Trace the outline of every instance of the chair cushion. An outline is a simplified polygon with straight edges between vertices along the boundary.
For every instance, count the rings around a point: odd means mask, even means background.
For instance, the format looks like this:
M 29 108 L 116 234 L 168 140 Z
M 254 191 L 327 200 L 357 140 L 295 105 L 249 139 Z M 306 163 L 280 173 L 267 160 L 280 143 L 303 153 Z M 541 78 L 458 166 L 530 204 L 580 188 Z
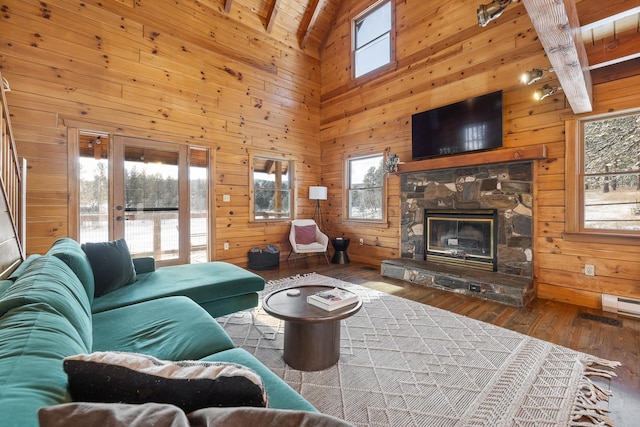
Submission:
M 302 244 L 304 245 L 314 243 L 316 242 L 316 225 L 307 225 L 305 226 L 295 226 L 295 239 L 297 244 Z
M 95 285 L 95 297 L 99 297 L 129 284 L 133 283 L 136 279 L 136 273 L 128 247 L 124 239 L 119 239 L 114 241 L 82 244 L 82 248 L 86 254 L 93 270 Z
M 63 367 L 68 376 L 70 394 L 74 401 L 115 403 L 119 402 L 137 404 L 152 402 L 173 404 L 188 412 L 207 407 L 252 406 L 267 407 L 267 395 L 260 376 L 250 368 L 235 363 L 190 361 L 165 361 L 141 354 L 118 352 L 97 352 L 90 354 L 82 354 L 64 358 Z

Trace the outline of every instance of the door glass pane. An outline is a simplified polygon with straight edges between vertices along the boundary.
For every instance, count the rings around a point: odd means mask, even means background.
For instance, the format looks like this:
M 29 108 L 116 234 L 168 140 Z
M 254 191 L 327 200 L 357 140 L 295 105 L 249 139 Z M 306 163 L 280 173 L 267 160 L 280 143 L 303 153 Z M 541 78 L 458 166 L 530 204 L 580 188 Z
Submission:
M 125 193 L 125 237 L 132 256 L 152 256 L 157 260 L 166 260 L 179 258 L 179 181 L 178 152 L 126 146 L 125 151 L 124 173 Z
M 109 171 L 108 148 L 109 140 L 108 136 L 92 133 L 81 133 L 79 140 L 79 173 L 80 177 L 79 194 L 80 211 L 79 216 L 80 230 L 79 239 L 81 243 L 92 242 L 101 242 L 109 240 Z
M 208 241 L 209 243 L 208 222 L 208 208 L 209 204 L 208 179 L 208 150 L 192 148 L 189 154 L 190 158 L 189 165 L 190 201 L 190 228 L 191 232 L 190 241 L 191 248 L 190 255 L 190 263 L 206 262 L 209 260 Z

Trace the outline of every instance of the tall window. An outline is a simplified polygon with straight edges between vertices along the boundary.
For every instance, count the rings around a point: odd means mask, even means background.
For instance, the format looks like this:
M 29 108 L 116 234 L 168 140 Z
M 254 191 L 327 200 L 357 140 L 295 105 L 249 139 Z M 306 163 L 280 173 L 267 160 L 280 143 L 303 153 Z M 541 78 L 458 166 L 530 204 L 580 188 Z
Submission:
M 575 124 L 576 144 L 569 142 L 567 156 L 575 156 L 575 163 L 568 166 L 567 176 L 575 176 L 574 182 L 569 179 L 567 187 L 568 210 L 568 231 L 601 234 L 619 234 L 640 235 L 640 113 L 599 118 L 578 120 Z M 576 146 L 575 153 L 570 152 L 572 144 Z M 572 165 L 576 169 L 574 175 L 571 170 Z
M 367 10 L 353 21 L 354 76 L 357 78 L 372 71 L 391 63 L 392 57 L 392 30 L 393 26 L 391 1 L 388 0 L 383 2 L 379 2 L 371 8 Z
M 271 157 L 256 155 L 251 157 L 252 170 L 253 220 L 280 220 L 292 218 L 292 206 L 293 202 L 292 191 L 292 161 L 284 158 Z
M 377 155 L 355 158 L 347 160 L 348 190 L 348 218 L 352 220 L 383 220 L 384 216 L 384 182 L 383 165 L 384 155 Z

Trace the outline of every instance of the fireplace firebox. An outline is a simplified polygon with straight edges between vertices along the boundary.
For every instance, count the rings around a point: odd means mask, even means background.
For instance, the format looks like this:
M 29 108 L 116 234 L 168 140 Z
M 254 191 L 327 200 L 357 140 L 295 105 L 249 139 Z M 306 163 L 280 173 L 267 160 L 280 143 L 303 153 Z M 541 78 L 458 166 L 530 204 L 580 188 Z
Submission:
M 496 209 L 457 209 L 453 210 L 437 209 L 425 209 L 424 223 L 425 261 L 461 266 L 489 271 L 497 271 L 497 257 L 498 213 Z

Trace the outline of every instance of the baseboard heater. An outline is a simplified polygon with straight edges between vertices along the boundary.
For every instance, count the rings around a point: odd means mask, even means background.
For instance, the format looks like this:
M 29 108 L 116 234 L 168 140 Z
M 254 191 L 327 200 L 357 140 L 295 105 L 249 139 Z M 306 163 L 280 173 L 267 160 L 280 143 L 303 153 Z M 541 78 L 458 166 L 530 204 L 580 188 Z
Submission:
M 626 297 L 622 297 L 608 294 L 602 294 L 602 307 L 603 311 L 616 313 L 633 317 L 640 318 L 640 300 Z

